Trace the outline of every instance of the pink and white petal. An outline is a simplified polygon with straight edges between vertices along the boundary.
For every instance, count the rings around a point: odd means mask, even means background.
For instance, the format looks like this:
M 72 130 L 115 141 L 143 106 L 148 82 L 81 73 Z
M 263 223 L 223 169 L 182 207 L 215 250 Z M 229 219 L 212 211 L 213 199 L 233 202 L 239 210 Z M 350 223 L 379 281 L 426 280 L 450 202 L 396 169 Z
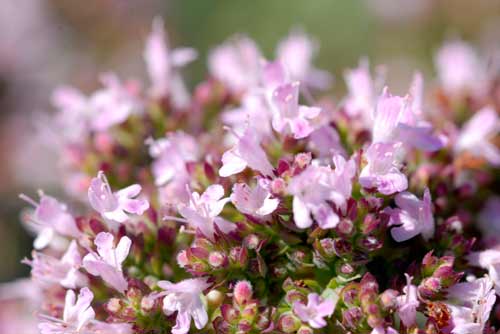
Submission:
M 311 226 L 312 224 L 312 220 L 310 216 L 310 212 L 305 203 L 297 196 L 296 195 L 293 199 L 293 213 L 294 221 L 297 227 L 302 228 L 307 228 Z
M 233 150 L 231 150 L 224 153 L 222 157 L 222 161 L 223 165 L 219 170 L 219 175 L 222 177 L 226 177 L 242 172 L 247 166 L 247 162 L 239 156 L 234 153 Z
M 116 260 L 117 264 L 121 266 L 122 262 L 126 259 L 129 253 L 132 242 L 131 241 L 127 236 L 123 236 L 120 240 L 115 250 Z

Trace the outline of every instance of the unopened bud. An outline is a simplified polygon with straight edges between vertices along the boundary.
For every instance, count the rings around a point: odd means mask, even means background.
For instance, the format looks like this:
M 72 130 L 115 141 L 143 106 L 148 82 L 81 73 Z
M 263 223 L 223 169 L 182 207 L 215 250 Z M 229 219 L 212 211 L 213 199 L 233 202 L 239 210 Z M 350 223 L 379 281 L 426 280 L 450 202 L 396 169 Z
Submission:
M 234 293 L 233 298 L 235 302 L 239 305 L 243 305 L 247 303 L 252 297 L 252 288 L 251 284 L 247 281 L 240 281 L 238 282 L 237 282 L 234 288 Z

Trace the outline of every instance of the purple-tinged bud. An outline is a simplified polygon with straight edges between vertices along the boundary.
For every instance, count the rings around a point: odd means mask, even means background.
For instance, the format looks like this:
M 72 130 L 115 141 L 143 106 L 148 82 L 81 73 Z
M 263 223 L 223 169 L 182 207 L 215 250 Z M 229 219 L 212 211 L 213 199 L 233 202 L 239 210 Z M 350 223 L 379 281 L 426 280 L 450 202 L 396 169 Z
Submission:
M 155 299 L 148 296 L 146 296 L 142 298 L 140 306 L 141 306 L 141 311 L 145 313 L 147 313 L 151 311 L 154 308 L 155 304 Z
M 308 153 L 300 153 L 295 156 L 294 163 L 297 166 L 301 169 L 304 169 L 311 161 L 312 157 L 310 152 L 306 152 Z
M 257 235 L 253 234 L 249 234 L 251 235 L 246 236 L 243 241 L 243 245 L 249 249 L 253 250 L 258 248 L 260 244 L 260 239 Z
M 283 176 L 282 175 L 290 170 L 290 165 L 286 160 L 282 159 L 281 158 L 278 162 L 277 172 L 279 176 Z
M 257 329 L 262 331 L 268 328 L 269 328 L 271 321 L 271 316 L 272 314 L 271 309 L 268 308 L 258 314 L 255 322 L 255 326 Z
M 312 334 L 314 333 L 313 329 L 307 326 L 302 326 L 302 328 L 301 326 L 297 332 L 297 334 Z
M 380 219 L 378 218 L 373 214 L 367 214 L 364 219 L 362 223 L 362 233 L 365 235 L 372 233 L 375 230 L 380 226 Z
M 343 288 L 341 292 L 342 301 L 346 304 L 348 305 L 352 305 L 356 303 L 357 301 L 358 296 L 359 292 L 359 284 L 357 283 L 350 283 Z
M 363 316 L 363 314 L 361 308 L 357 307 L 352 307 L 352 308 L 345 310 L 342 315 L 342 323 L 346 326 L 352 329 L 356 329 Z
M 354 230 L 354 226 L 352 221 L 348 219 L 341 219 L 339 223 L 336 228 L 337 232 L 343 236 L 350 236 Z
M 343 263 L 342 265 L 341 263 L 339 270 L 341 275 L 349 276 L 355 273 L 355 269 L 351 264 L 347 263 Z
M 270 185 L 271 193 L 275 195 L 284 195 L 286 192 L 287 186 L 285 181 L 281 178 L 277 178 L 273 180 Z
M 278 323 L 278 328 L 282 331 L 286 333 L 291 333 L 295 332 L 299 329 L 301 325 L 301 321 L 290 312 L 286 312 L 288 313 L 285 313 L 279 318 Z
M 238 282 L 237 282 L 234 288 L 233 295 L 233 299 L 237 305 L 243 305 L 250 301 L 252 297 L 252 287 L 249 281 L 240 281 Z
M 383 292 L 380 296 L 380 302 L 383 308 L 386 309 L 392 309 L 396 307 L 397 305 L 397 298 L 399 294 L 398 291 L 392 289 L 388 289 Z
M 117 298 L 111 298 L 105 305 L 105 307 L 106 311 L 113 315 L 117 315 L 121 310 L 123 305 L 121 300 Z
M 248 260 L 248 253 L 247 249 L 243 247 L 238 246 L 236 247 L 231 248 L 229 255 L 229 260 L 230 258 L 231 263 L 238 267 L 242 268 L 246 267 Z
M 306 297 L 299 291 L 294 289 L 287 291 L 287 292 L 285 296 L 285 300 L 289 305 L 293 305 L 294 303 L 298 301 L 302 303 L 306 303 L 307 301 Z
M 428 277 L 430 278 L 425 278 L 420 284 L 418 287 L 419 294 L 424 298 L 428 299 L 434 297 L 438 293 L 439 293 L 442 287 L 440 279 L 433 277 Z
M 352 246 L 347 240 L 338 238 L 334 240 L 334 250 L 337 256 L 339 257 L 343 257 L 347 255 L 352 252 Z
M 250 321 L 246 320 L 240 320 L 237 327 L 237 332 L 235 333 L 249 333 L 252 329 L 252 325 Z
M 158 278 L 154 276 L 149 275 L 145 277 L 143 281 L 150 289 L 152 289 L 157 285 L 158 279 Z
M 246 303 L 246 304 L 241 312 L 241 317 L 246 319 L 253 320 L 256 316 L 258 312 L 258 304 L 255 302 L 248 302 L 250 303 Z
M 364 237 L 358 242 L 360 246 L 368 251 L 374 251 L 379 249 L 383 246 L 383 242 L 376 237 L 374 236 L 369 236 L 371 235 Z
M 370 327 L 375 328 L 381 327 L 384 323 L 384 319 L 381 317 L 379 313 L 375 314 L 369 314 L 367 317 L 367 322 Z M 373 306 L 375 306 L 374 304 Z M 378 312 L 378 309 L 377 310 Z
M 220 308 L 222 316 L 226 322 L 233 324 L 238 322 L 240 317 L 240 315 L 239 310 L 238 310 L 227 304 L 223 304 Z
M 140 290 L 138 288 L 134 287 L 129 287 L 129 288 L 126 293 L 128 299 L 130 300 L 137 301 L 142 298 L 142 294 Z
M 228 260 L 225 254 L 222 253 L 217 251 L 213 251 L 215 252 L 211 252 L 208 257 L 208 264 L 214 268 L 218 268 L 223 267 L 228 264 Z

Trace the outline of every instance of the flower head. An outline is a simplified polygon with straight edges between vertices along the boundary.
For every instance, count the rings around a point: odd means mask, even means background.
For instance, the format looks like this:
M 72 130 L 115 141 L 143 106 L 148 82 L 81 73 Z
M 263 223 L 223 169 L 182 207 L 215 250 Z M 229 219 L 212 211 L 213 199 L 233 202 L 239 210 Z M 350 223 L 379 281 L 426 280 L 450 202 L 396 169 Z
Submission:
M 398 209 L 388 209 L 390 216 L 389 226 L 398 226 L 391 229 L 391 234 L 396 241 L 401 242 L 410 239 L 419 234 L 426 240 L 432 238 L 434 234 L 434 220 L 432 212 L 432 208 L 431 197 L 429 189 L 426 189 L 424 193 L 423 200 L 419 200 L 416 196 L 408 192 L 400 193 L 396 195 L 395 200 Z
M 129 253 L 131 245 L 131 240 L 125 236 L 121 238 L 116 247 L 114 245 L 114 238 L 112 234 L 105 232 L 101 232 L 96 237 L 94 241 L 97 248 L 97 253 L 91 252 L 83 258 L 83 267 L 91 274 L 95 276 L 99 276 L 108 284 L 119 292 L 124 293 L 128 286 L 128 284 L 123 274 L 122 265 Z
M 216 184 L 208 187 L 202 195 L 196 192 L 192 193 L 188 204 L 179 205 L 179 213 L 185 218 L 187 222 L 194 230 L 198 229 L 207 237 L 213 239 L 215 232 L 215 223 L 222 232 L 227 233 L 234 229 L 234 225 L 219 217 L 218 216 L 222 211 L 225 205 L 230 199 L 228 198 L 222 198 L 224 195 L 224 188 L 220 185 Z
M 165 291 L 159 294 L 164 295 L 163 304 L 163 311 L 166 315 L 170 315 L 177 311 L 177 317 L 176 324 L 172 329 L 172 334 L 184 334 L 188 332 L 190 327 L 191 319 L 194 321 L 196 328 L 201 329 L 208 323 L 208 314 L 201 298 L 202 292 L 211 285 L 203 278 L 197 278 L 195 279 L 187 279 L 177 283 L 172 283 L 168 281 L 159 281 L 157 285 Z
M 271 195 L 268 189 L 261 184 L 261 182 L 257 182 L 256 186 L 252 189 L 247 185 L 243 183 L 238 183 L 233 186 L 233 192 L 230 197 L 232 202 L 240 212 L 247 214 L 259 216 L 265 216 L 271 214 L 277 207 L 279 203 L 279 200 L 275 198 L 271 198 Z
M 325 327 L 327 323 L 324 318 L 331 316 L 335 308 L 335 304 L 332 300 L 328 299 L 325 300 L 315 293 L 309 293 L 308 298 L 307 306 L 297 300 L 293 305 L 293 311 L 302 321 L 306 322 L 313 328 L 320 328 Z
M 135 184 L 120 190 L 114 193 L 112 192 L 108 181 L 103 172 L 101 170 L 97 176 L 91 180 L 91 184 L 88 190 L 88 196 L 91 206 L 105 218 L 116 222 L 123 223 L 129 218 L 127 213 L 142 215 L 149 207 L 149 202 L 144 199 L 134 199 L 140 192 L 142 188 L 139 184 Z
M 77 299 L 74 290 L 68 290 L 66 294 L 63 316 L 62 320 L 56 319 L 49 317 L 42 316 L 42 320 L 39 325 L 40 334 L 72 334 L 87 333 L 86 328 L 95 317 L 95 313 L 91 305 L 94 295 L 87 287 L 81 289 Z
M 58 234 L 62 236 L 69 237 L 78 238 L 81 234 L 72 215 L 68 211 L 66 205 L 54 198 L 41 193 L 40 202 L 37 203 L 25 195 L 21 195 L 22 198 L 35 206 L 34 214 L 29 217 L 29 223 L 38 234 L 34 242 L 34 248 L 38 250 L 45 248 L 51 243 Z

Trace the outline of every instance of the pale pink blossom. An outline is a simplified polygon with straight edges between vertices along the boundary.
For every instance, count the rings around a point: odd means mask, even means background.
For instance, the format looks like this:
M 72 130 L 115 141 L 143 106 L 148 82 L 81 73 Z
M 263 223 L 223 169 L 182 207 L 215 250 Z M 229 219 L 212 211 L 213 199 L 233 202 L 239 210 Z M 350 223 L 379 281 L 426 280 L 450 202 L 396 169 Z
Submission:
M 308 301 L 306 305 L 299 301 L 294 302 L 293 307 L 293 311 L 303 322 L 307 322 L 312 328 L 322 328 L 327 325 L 325 317 L 329 317 L 332 315 L 335 308 L 335 303 L 330 299 L 325 299 L 321 298 L 318 294 L 314 293 L 310 293 L 308 296 Z
M 177 312 L 176 324 L 172 329 L 172 334 L 183 334 L 188 333 L 192 319 L 196 328 L 200 329 L 204 328 L 208 321 L 208 316 L 207 311 L 201 298 L 203 291 L 211 285 L 203 278 L 197 278 L 195 279 L 187 279 L 177 283 L 172 283 L 168 281 L 159 281 L 157 285 L 165 291 L 158 294 L 157 296 L 164 296 L 163 303 L 163 311 L 167 316 Z
M 83 267 L 91 274 L 95 276 L 100 276 L 107 284 L 121 293 L 124 293 L 128 286 L 127 280 L 125 278 L 122 269 L 122 265 L 129 253 L 131 245 L 131 240 L 125 236 L 121 238 L 115 248 L 114 243 L 114 238 L 112 234 L 105 232 L 101 232 L 95 238 L 94 243 L 97 248 L 97 253 L 92 251 L 83 258 Z
M 262 63 L 262 56 L 260 51 L 254 41 L 245 36 L 236 36 L 227 41 L 210 52 L 209 56 L 208 65 L 210 73 L 217 79 L 224 83 L 233 93 L 241 93 L 257 87 L 260 82 L 260 74 Z
M 66 288 L 73 289 L 84 286 L 88 283 L 87 277 L 81 272 L 79 270 L 82 264 L 82 259 L 78 249 L 77 243 L 74 239 L 70 244 L 67 250 L 60 259 L 47 254 L 34 251 L 32 260 L 24 260 L 23 263 L 30 265 L 32 269 L 31 271 L 31 275 L 34 280 L 44 285 L 59 284 Z
M 433 237 L 435 228 L 434 224 L 434 220 L 432 212 L 432 205 L 430 192 L 427 187 L 424 192 L 423 199 L 419 200 L 414 194 L 407 192 L 403 192 L 396 195 L 395 201 L 398 208 L 394 209 L 388 209 L 387 211 L 390 215 L 389 226 L 396 226 L 391 229 L 391 236 L 398 242 L 402 242 L 410 239 L 420 234 L 426 241 Z
M 64 310 L 62 319 L 58 319 L 46 316 L 41 316 L 41 321 L 38 327 L 41 334 L 89 334 L 88 327 L 90 323 L 95 317 L 95 313 L 91 305 L 94 295 L 87 287 L 81 289 L 77 299 L 74 290 L 68 290 L 66 294 Z
M 244 183 L 238 183 L 233 186 L 231 197 L 231 201 L 240 212 L 251 215 L 262 216 L 268 215 L 275 211 L 279 203 L 279 199 L 275 198 L 271 198 L 271 194 L 267 188 L 261 184 L 263 182 L 257 182 L 253 189 Z
M 273 168 L 268 159 L 266 153 L 262 148 L 258 140 L 250 129 L 246 129 L 243 135 L 239 136 L 235 133 L 233 133 L 237 138 L 237 143 L 229 150 L 223 154 L 222 159 L 223 166 L 219 170 L 219 175 L 223 177 L 227 177 L 241 172 L 248 167 L 261 173 L 266 176 L 273 176 Z
M 372 189 L 376 189 L 384 195 L 388 195 L 406 190 L 408 186 L 408 182 L 406 176 L 400 171 L 401 165 L 402 145 L 399 141 L 398 143 L 374 143 L 366 150 L 365 155 L 367 163 L 360 173 L 359 180 L 360 184 L 365 188 Z
M 362 59 L 357 68 L 348 70 L 344 73 L 344 78 L 346 82 L 348 91 L 348 95 L 343 103 L 343 107 L 348 115 L 354 118 L 360 118 L 364 126 L 370 126 L 377 98 L 381 91 L 381 86 L 384 80 L 384 77 L 381 70 L 379 70 L 374 80 L 370 73 L 368 60 Z
M 496 293 L 500 296 L 500 251 L 498 247 L 477 252 L 473 252 L 469 254 L 467 258 L 470 264 L 476 266 L 480 267 L 488 271 L 488 273 L 495 286 Z
M 417 286 L 411 284 L 413 278 L 407 274 L 405 274 L 407 280 L 407 284 L 404 290 L 404 294 L 397 298 L 398 310 L 398 314 L 403 324 L 407 327 L 413 326 L 416 323 L 417 309 L 420 304 L 418 297 L 418 291 Z
M 435 64 L 440 82 L 445 92 L 452 96 L 461 95 L 465 93 L 469 93 L 480 94 L 484 93 L 485 85 L 487 81 L 486 67 L 472 46 L 461 40 L 454 40 L 446 43 L 439 49 L 435 57 Z
M 301 173 L 291 179 L 288 188 L 288 192 L 293 195 L 293 211 L 295 224 L 300 228 L 308 228 L 313 224 L 312 215 L 322 229 L 335 228 L 339 221 L 338 213 L 333 209 L 331 204 L 335 204 L 338 210 L 345 209 L 346 200 L 351 196 L 352 184 L 352 179 L 355 174 L 356 167 L 353 160 L 346 161 L 342 156 L 338 155 L 334 157 L 336 169 L 334 170 L 327 166 L 322 166 L 310 165 Z
M 482 334 L 491 311 L 496 299 L 495 292 L 493 289 L 493 284 L 488 276 L 470 282 L 458 283 L 448 289 L 448 301 L 447 306 L 451 313 L 451 334 Z
M 276 57 L 283 63 L 292 80 L 298 80 L 306 86 L 321 89 L 325 89 L 329 87 L 332 81 L 332 77 L 328 72 L 320 70 L 314 67 L 312 63 L 314 58 L 316 55 L 319 48 L 317 42 L 312 39 L 302 31 L 298 30 L 295 30 L 279 43 L 276 53 Z
M 231 200 L 228 198 L 223 198 L 224 194 L 224 188 L 220 185 L 216 184 L 208 187 L 202 195 L 194 191 L 190 197 L 189 203 L 180 205 L 178 209 L 180 214 L 184 217 L 189 226 L 195 230 L 199 230 L 207 237 L 213 239 L 215 231 L 215 224 L 222 232 L 227 233 L 234 229 L 235 226 L 222 218 L 218 216 L 222 211 L 226 203 Z
M 187 162 L 197 161 L 200 155 L 198 146 L 195 139 L 191 136 L 179 131 L 174 133 L 170 133 L 164 138 L 153 141 L 152 139 L 147 141 L 149 145 L 149 153 L 154 159 L 152 166 L 152 172 L 157 186 L 162 186 L 174 179 L 181 179 L 189 176 L 186 166 Z
M 491 164 L 495 166 L 500 166 L 500 149 L 493 143 L 491 141 L 498 133 L 500 129 L 500 120 L 495 110 L 491 107 L 485 107 L 474 114 L 465 124 L 462 128 L 456 141 L 454 147 L 455 152 L 457 153 L 465 151 L 472 155 L 486 159 Z
M 139 194 L 142 188 L 139 184 L 132 185 L 113 193 L 111 189 L 108 181 L 104 174 L 101 170 L 96 177 L 92 179 L 88 192 L 88 196 L 91 206 L 105 218 L 122 224 L 130 218 L 127 213 L 141 215 L 149 208 L 149 202 L 145 199 L 135 199 Z
M 307 137 L 316 128 L 312 122 L 321 112 L 321 108 L 315 107 L 310 107 L 299 105 L 299 82 L 292 82 L 280 86 L 274 90 L 272 98 L 274 108 L 273 109 L 273 115 L 272 124 L 274 129 L 278 132 L 284 134 L 291 133 L 295 139 L 299 139 Z
M 35 207 L 34 213 L 28 217 L 29 227 L 33 229 L 38 234 L 33 245 L 35 249 L 39 250 L 44 248 L 54 242 L 58 235 L 66 237 L 78 238 L 82 233 L 77 227 L 75 219 L 67 210 L 67 206 L 56 199 L 50 196 L 40 193 L 40 202 L 38 203 L 24 195 L 19 196 Z
M 413 104 L 411 96 L 402 97 L 391 95 L 386 87 L 383 93 L 380 97 L 377 103 L 373 118 L 372 139 L 372 143 L 380 143 L 401 142 L 407 146 L 417 148 L 426 151 L 435 151 L 441 148 L 443 145 L 442 139 L 432 134 L 432 127 L 427 123 L 420 120 L 418 115 L 414 110 L 420 110 L 418 106 Z
M 180 108 L 189 105 L 189 94 L 179 72 L 180 69 L 197 58 L 197 54 L 195 50 L 191 48 L 182 48 L 170 49 L 166 33 L 165 33 L 163 20 L 158 17 L 153 20 L 153 28 L 151 33 L 148 38 L 144 52 L 144 57 L 147 67 L 148 73 L 152 83 L 151 94 L 156 98 L 165 96 L 169 96 L 172 100 L 174 105 Z
M 142 105 L 132 90 L 121 82 L 115 74 L 109 73 L 104 73 L 100 78 L 104 88 L 93 93 L 88 100 L 88 107 L 92 113 L 90 127 L 96 131 L 105 131 L 111 127 L 122 123 L 128 119 L 130 115 L 141 111 Z

